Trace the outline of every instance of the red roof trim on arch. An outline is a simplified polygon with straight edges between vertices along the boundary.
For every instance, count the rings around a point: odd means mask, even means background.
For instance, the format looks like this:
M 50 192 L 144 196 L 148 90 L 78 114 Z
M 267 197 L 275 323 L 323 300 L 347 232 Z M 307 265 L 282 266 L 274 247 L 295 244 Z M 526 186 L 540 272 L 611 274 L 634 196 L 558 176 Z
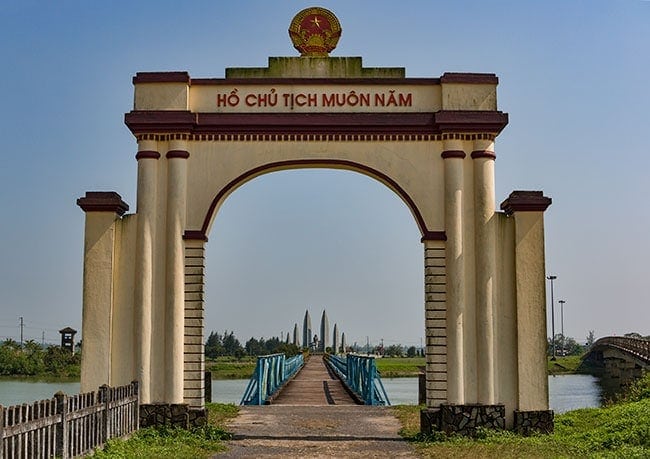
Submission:
M 207 241 L 207 232 L 218 204 L 225 196 L 243 182 L 258 175 L 267 170 L 280 170 L 293 168 L 326 166 L 340 167 L 366 173 L 384 183 L 401 197 L 411 211 L 422 234 L 422 240 L 446 240 L 445 231 L 429 231 L 421 214 L 414 201 L 395 180 L 371 167 L 348 160 L 324 159 L 305 159 L 301 160 L 291 160 L 275 162 L 256 167 L 242 174 L 230 182 L 219 191 L 211 203 L 200 230 L 185 230 L 184 239 L 199 239 Z

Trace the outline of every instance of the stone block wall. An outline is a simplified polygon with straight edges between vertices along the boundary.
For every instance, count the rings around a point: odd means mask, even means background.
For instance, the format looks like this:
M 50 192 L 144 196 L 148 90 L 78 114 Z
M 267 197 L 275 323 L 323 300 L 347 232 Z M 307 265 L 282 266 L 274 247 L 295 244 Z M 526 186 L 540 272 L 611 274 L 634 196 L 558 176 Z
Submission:
M 521 411 L 515 410 L 514 427 L 515 432 L 525 435 L 529 435 L 533 433 L 552 433 L 554 429 L 554 413 L 552 410 L 532 411 Z
M 190 409 L 189 404 L 140 404 L 139 421 L 141 428 L 153 426 L 159 426 L 163 425 L 187 429 L 191 427 L 197 427 L 207 424 L 207 413 L 205 409 Z
M 444 432 L 448 434 L 454 433 L 469 436 L 475 436 L 478 428 L 505 429 L 505 406 L 501 404 L 493 405 L 481 405 L 477 404 L 459 405 L 454 405 L 442 404 L 439 409 L 429 409 L 421 411 L 421 431 L 426 434 L 431 434 L 434 430 Z

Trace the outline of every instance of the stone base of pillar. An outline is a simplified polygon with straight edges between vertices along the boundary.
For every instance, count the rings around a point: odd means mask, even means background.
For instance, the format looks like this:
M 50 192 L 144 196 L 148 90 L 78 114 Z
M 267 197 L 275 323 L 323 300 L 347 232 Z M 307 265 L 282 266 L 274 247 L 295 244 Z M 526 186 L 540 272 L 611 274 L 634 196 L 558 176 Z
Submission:
M 161 426 L 163 425 L 187 429 L 204 425 L 207 423 L 207 413 L 205 409 L 190 409 L 188 404 L 140 404 L 139 419 L 140 427 Z
M 548 434 L 554 432 L 554 412 L 551 410 L 529 411 L 521 411 L 515 410 L 514 415 L 514 431 L 523 435 L 529 435 L 535 433 L 544 433 Z
M 505 406 L 501 404 L 493 405 L 470 404 L 466 405 L 454 405 L 442 404 L 439 409 L 425 409 L 421 411 L 421 433 L 430 434 L 435 430 L 450 434 L 454 433 L 469 436 L 475 436 L 478 428 L 505 429 Z

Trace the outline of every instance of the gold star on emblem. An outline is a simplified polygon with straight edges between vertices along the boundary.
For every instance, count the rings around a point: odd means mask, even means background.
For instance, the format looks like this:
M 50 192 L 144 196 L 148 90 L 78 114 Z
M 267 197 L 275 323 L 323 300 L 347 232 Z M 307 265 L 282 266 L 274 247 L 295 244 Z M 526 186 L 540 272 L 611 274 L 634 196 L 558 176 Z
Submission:
M 318 16 L 315 16 L 312 20 L 311 22 L 316 25 L 316 27 L 320 28 L 320 22 Z

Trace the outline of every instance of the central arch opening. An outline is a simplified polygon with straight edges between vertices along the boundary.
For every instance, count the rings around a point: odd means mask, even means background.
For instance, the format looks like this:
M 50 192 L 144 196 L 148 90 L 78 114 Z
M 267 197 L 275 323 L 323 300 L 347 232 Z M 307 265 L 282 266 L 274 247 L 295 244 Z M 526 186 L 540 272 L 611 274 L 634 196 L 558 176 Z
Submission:
M 310 312 L 313 328 L 317 334 L 323 309 L 327 312 L 331 334 L 335 323 L 346 336 L 346 343 L 361 350 L 402 346 L 405 355 L 410 346 L 420 351 L 424 343 L 424 318 L 423 259 L 420 229 L 409 208 L 397 194 L 379 181 L 355 171 L 319 168 L 282 170 L 259 176 L 237 188 L 224 202 L 215 216 L 206 247 L 205 300 L 205 334 L 233 332 L 243 346 L 247 340 L 276 337 L 293 342 L 293 326 L 297 323 L 302 342 L 302 322 L 306 309 Z M 417 388 L 406 396 L 417 403 Z M 212 399 L 219 400 L 219 389 L 215 388 Z

